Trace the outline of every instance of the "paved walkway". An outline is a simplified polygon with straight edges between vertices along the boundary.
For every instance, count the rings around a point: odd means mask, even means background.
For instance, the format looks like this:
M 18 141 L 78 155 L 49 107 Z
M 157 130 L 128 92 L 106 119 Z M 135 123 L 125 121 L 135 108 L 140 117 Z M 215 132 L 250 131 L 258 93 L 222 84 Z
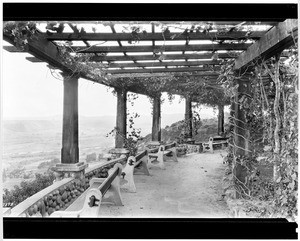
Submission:
M 154 217 L 165 217 L 212 218 L 225 218 L 229 217 L 229 210 L 225 202 L 222 198 L 221 180 L 224 173 L 225 165 L 223 164 L 221 155 L 225 155 L 225 151 L 217 151 L 213 154 L 209 153 L 191 154 L 178 158 L 178 163 L 171 161 L 165 162 L 166 166 L 166 170 L 162 170 L 154 167 L 150 169 L 151 176 L 139 175 L 134 175 L 137 192 L 132 193 L 121 191 L 124 206 L 101 205 L 101 216 L 106 217 L 143 217 L 147 218 Z M 77 208 L 73 204 L 68 210 L 73 210 Z M 80 209 L 82 203 L 77 207 Z M 80 198 L 83 202 L 84 197 Z

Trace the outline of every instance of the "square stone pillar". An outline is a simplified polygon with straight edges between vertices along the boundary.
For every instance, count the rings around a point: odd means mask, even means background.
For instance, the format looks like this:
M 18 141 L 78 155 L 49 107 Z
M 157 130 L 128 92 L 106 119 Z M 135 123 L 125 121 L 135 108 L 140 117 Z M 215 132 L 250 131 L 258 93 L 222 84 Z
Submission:
M 127 135 L 127 109 L 127 91 L 123 89 L 116 89 L 117 95 L 117 108 L 116 127 L 115 146 L 115 148 L 123 148 L 125 143 L 125 139 Z
M 80 177 L 84 174 L 84 170 L 88 165 L 82 162 L 79 163 L 78 131 L 78 76 L 66 73 L 62 73 L 64 79 L 63 116 L 62 144 L 61 155 L 61 163 L 56 165 L 53 170 L 56 174 L 56 178 L 59 179 L 72 176 L 76 177 Z
M 153 101 L 153 113 L 152 130 L 152 141 L 155 141 L 160 142 L 161 140 L 161 101 L 160 103 L 161 94 L 159 93 L 158 95 L 154 96 Z
M 192 117 L 193 119 L 192 108 L 192 104 L 191 100 L 189 96 L 188 95 L 185 99 L 185 121 L 187 126 L 186 135 L 186 139 L 191 140 L 193 136 Z

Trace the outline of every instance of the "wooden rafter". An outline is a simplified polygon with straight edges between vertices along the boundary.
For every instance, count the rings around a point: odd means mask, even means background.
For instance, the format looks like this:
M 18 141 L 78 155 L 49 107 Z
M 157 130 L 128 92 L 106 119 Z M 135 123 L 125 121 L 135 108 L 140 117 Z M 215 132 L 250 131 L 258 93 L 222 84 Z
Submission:
M 55 68 L 57 68 L 67 73 L 73 74 L 73 71 L 67 66 L 61 62 L 61 60 L 57 47 L 52 42 L 40 37 L 36 38 L 38 39 L 28 41 L 26 52 L 45 62 L 46 62 L 50 65 Z M 81 73 L 80 77 L 96 82 L 101 83 L 105 85 L 110 86 L 108 83 L 101 78 L 95 79 L 93 79 L 90 77 Z M 3 40 L 4 40 L 12 44 L 14 44 L 13 38 L 9 35 L 3 34 Z
M 238 44 L 216 44 L 194 45 L 176 45 L 154 46 L 121 46 L 123 47 L 117 46 L 93 46 L 89 48 L 83 47 L 72 47 L 72 48 L 75 52 L 86 53 L 91 53 L 114 52 L 154 52 L 177 51 L 203 51 L 226 50 L 245 50 L 252 44 L 240 43 Z
M 65 33 L 54 33 L 50 35 L 44 34 L 44 37 L 52 41 L 57 40 L 76 41 L 80 40 L 80 41 L 84 40 L 89 41 L 126 41 L 133 40 L 132 33 L 87 33 L 83 34 Z M 255 31 L 251 32 L 243 31 L 237 31 L 239 32 L 217 33 L 219 32 L 203 33 L 191 33 L 188 35 L 190 40 L 232 40 L 253 39 L 257 40 L 264 35 L 267 31 Z M 165 35 L 161 33 L 148 33 L 144 34 L 142 33 L 138 34 L 139 41 L 165 41 L 163 40 L 171 41 L 186 40 L 186 36 L 181 33 L 176 32 Z
M 298 33 L 298 26 L 297 19 L 290 19 L 280 23 L 275 27 L 274 27 L 268 32 L 258 41 L 251 46 L 242 54 L 236 59 L 235 64 L 235 69 L 240 69 L 255 60 L 267 59 L 273 56 L 277 53 L 295 44 L 295 40 L 297 39 Z
M 90 60 L 95 62 L 102 61 L 131 61 L 154 60 L 158 60 L 160 56 L 160 55 L 129 55 L 127 56 L 107 56 L 91 57 Z M 163 55 L 163 59 L 166 60 L 187 59 L 211 59 L 213 55 L 212 53 L 206 54 L 207 53 L 203 54 L 183 54 L 185 55 L 179 54 L 167 54 Z M 217 58 L 233 58 L 237 57 L 239 53 L 219 53 Z
M 213 72 L 208 68 L 198 67 L 188 67 L 190 68 L 185 67 L 181 67 L 179 68 L 161 68 L 143 69 L 129 69 L 111 70 L 106 70 L 106 72 L 112 74 L 131 73 L 151 73 L 170 72 L 192 72 L 203 71 L 203 76 L 219 75 L 217 73 Z
M 111 68 L 115 68 L 132 67 L 148 67 L 167 66 L 190 66 L 209 65 L 219 65 L 220 63 L 220 61 L 212 60 L 210 61 L 185 61 L 167 62 L 152 62 L 134 63 L 112 63 L 108 65 L 110 69 Z
M 196 25 L 201 23 L 210 24 L 217 26 L 230 26 L 230 25 L 234 26 L 239 24 L 243 22 L 244 21 L 236 21 L 238 20 L 232 21 L 208 21 L 210 20 L 204 21 L 175 21 L 163 21 L 165 20 L 159 21 L 119 21 L 115 20 L 117 21 L 110 21 L 110 23 L 115 24 L 146 24 L 157 23 L 155 22 L 165 25 L 175 25 L 173 24 L 179 25 L 185 23 L 183 24 L 190 25 Z M 276 19 L 271 20 L 273 21 L 268 20 L 268 21 L 263 20 L 251 21 L 245 21 L 247 22 L 243 25 L 250 25 L 254 26 L 263 25 L 269 25 L 273 26 L 278 24 L 278 22 L 281 22 L 285 20 L 282 18 L 278 18 Z M 78 24 L 101 24 L 105 22 L 106 25 L 108 21 L 93 21 L 94 20 L 78 21 L 75 20 L 71 23 Z M 46 21 L 35 21 L 38 23 L 43 23 Z

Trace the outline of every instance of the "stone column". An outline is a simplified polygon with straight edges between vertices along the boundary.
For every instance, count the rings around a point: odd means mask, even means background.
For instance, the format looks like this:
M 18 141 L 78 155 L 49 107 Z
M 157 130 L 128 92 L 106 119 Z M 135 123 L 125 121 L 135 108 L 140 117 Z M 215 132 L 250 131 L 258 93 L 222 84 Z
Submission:
M 127 136 L 127 91 L 124 89 L 117 89 L 116 87 L 117 97 L 117 107 L 116 126 L 115 147 L 114 149 L 109 150 L 109 153 L 113 155 L 110 157 L 114 159 L 126 154 L 128 158 L 129 152 L 130 151 L 123 147 L 125 147 L 125 139 Z
M 161 94 L 159 94 L 153 97 L 153 113 L 152 130 L 152 141 L 160 142 L 161 140 L 161 101 L 160 103 Z
M 127 91 L 122 89 L 116 89 L 117 95 L 117 109 L 116 126 L 117 132 L 115 138 L 115 148 L 123 148 L 125 143 L 124 138 L 126 138 L 126 130 L 127 112 L 126 114 L 127 108 L 127 104 L 126 106 L 127 98 Z
M 188 96 L 186 97 L 185 98 L 185 121 L 187 125 L 186 136 L 187 141 L 191 141 L 193 137 L 193 129 L 192 122 L 193 124 L 192 117 L 193 119 L 192 108 L 192 104 L 191 100 L 189 96 Z
M 218 135 L 222 135 L 224 132 L 224 105 L 220 104 L 219 106 L 218 104 Z
M 81 162 L 79 162 L 78 129 L 78 76 L 61 73 L 64 78 L 64 83 L 63 90 L 64 88 L 63 111 L 63 121 L 62 140 L 61 159 L 61 163 L 56 165 L 53 170 L 58 174 L 57 177 L 59 179 L 63 177 L 67 177 L 73 175 L 82 177 L 84 170 L 88 165 Z

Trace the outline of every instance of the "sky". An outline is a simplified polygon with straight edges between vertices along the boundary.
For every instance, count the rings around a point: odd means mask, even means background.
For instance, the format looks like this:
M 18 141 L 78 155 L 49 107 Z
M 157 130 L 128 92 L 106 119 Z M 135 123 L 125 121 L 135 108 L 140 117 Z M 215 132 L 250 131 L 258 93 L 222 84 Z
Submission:
M 45 63 L 33 63 L 25 59 L 30 54 L 22 53 L 11 53 L 2 49 L 2 68 L 1 75 L 2 92 L 1 96 L 2 108 L 2 115 L 3 119 L 14 119 L 19 118 L 23 119 L 32 118 L 50 118 L 56 116 L 62 116 L 63 106 L 63 83 L 60 76 L 53 76 L 50 70 Z M 116 115 L 116 98 L 112 93 L 112 89 L 100 84 L 94 83 L 84 79 L 79 79 L 79 116 L 99 116 Z M 167 98 L 162 105 L 162 113 L 167 114 L 176 114 L 180 113 L 184 116 L 185 103 L 177 96 L 170 105 Z M 128 108 L 142 115 L 151 115 L 151 105 L 148 98 L 143 95 L 139 95 L 138 99 L 135 100 L 133 108 L 128 103 Z M 202 111 L 209 115 L 216 115 L 211 108 L 204 108 Z M 2 45 L 8 45 L 4 40 Z

